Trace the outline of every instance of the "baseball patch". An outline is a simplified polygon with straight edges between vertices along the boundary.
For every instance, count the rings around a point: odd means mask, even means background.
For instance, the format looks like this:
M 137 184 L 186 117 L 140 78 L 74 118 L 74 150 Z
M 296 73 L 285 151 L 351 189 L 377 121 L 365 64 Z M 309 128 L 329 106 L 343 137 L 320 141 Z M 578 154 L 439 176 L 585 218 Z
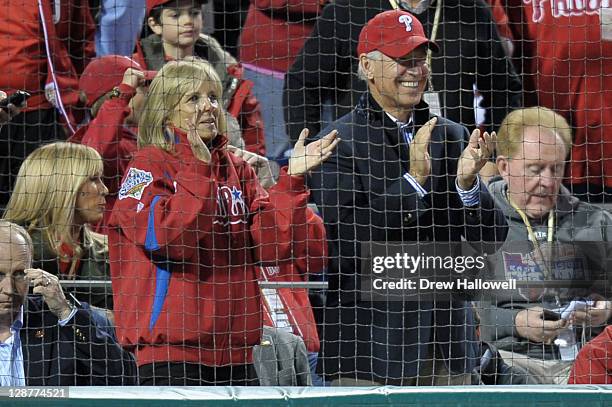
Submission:
M 135 168 L 130 168 L 127 175 L 120 188 L 118 196 L 119 200 L 127 198 L 133 198 L 140 201 L 145 188 L 154 180 L 151 172 L 149 172 Z

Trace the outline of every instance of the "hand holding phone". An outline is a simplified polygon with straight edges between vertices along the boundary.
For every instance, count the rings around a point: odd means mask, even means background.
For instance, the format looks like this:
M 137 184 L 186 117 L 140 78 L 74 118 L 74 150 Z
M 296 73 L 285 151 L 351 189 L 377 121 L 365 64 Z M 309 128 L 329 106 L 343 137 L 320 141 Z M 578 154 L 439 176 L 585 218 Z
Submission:
M 561 314 L 561 319 L 566 320 L 570 318 L 573 312 L 578 311 L 583 311 L 590 307 L 594 306 L 594 302 L 591 300 L 577 299 L 579 300 L 572 300 L 568 306 L 564 308 Z
M 9 107 L 7 106 L 11 104 L 18 108 L 23 107 L 24 104 L 31 95 L 30 93 L 22 90 L 18 90 L 7 98 L 0 100 L 0 108 L 4 108 Z

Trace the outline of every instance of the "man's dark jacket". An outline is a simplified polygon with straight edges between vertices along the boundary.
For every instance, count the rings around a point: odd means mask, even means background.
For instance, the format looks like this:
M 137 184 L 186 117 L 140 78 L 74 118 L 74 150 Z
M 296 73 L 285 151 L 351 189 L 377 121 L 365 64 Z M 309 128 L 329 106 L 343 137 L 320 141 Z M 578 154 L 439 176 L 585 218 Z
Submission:
M 133 356 L 121 348 L 119 344 L 93 322 L 90 310 L 86 304 L 79 306 L 75 316 L 64 326 L 59 326 L 57 317 L 47 308 L 41 296 L 29 296 L 24 305 L 24 323 L 20 332 L 24 362 L 24 369 L 27 386 L 70 386 L 93 385 L 135 385 L 136 368 Z
M 497 130 L 502 121 L 510 111 L 520 106 L 522 86 L 510 60 L 506 56 L 488 5 L 482 0 L 443 0 L 436 40 L 441 50 L 432 58 L 432 80 L 434 89 L 440 93 L 443 116 L 470 129 L 475 128 L 473 84 L 477 87 L 484 99 L 481 106 L 486 109 L 485 126 L 488 131 Z M 392 8 L 388 0 L 338 0 L 327 5 L 317 20 L 313 32 L 286 76 L 283 104 L 289 137 L 296 141 L 303 127 L 308 127 L 312 136 L 320 131 L 321 116 L 320 109 L 323 102 L 330 101 L 334 111 L 332 121 L 346 114 L 355 106 L 366 85 L 356 76 L 358 64 L 357 46 L 360 32 L 365 23 L 378 14 Z M 431 38 L 436 6 L 434 2 L 422 13 L 415 16 L 422 22 L 426 35 Z
M 421 199 L 403 175 L 409 170 L 409 149 L 397 126 L 366 92 L 353 112 L 332 123 L 321 135 L 336 128 L 342 140 L 331 158 L 311 174 L 309 182 L 313 197 L 325 221 L 329 245 L 328 290 L 322 325 L 322 366 L 325 374 L 349 376 L 393 384 L 401 378 L 414 377 L 418 372 L 417 361 L 428 359 L 435 330 L 435 344 L 454 373 L 469 372 L 476 364 L 475 330 L 472 309 L 462 300 L 454 299 L 452 303 L 412 302 L 361 302 L 359 290 L 360 242 L 439 242 L 460 241 L 463 235 L 470 241 L 504 241 L 507 230 L 503 215 L 494 208 L 493 200 L 481 182 L 480 207 L 464 208 L 456 189 L 455 184 L 458 160 L 469 136 L 466 128 L 440 117 L 431 135 L 430 151 L 432 170 L 425 187 L 428 193 Z M 413 135 L 430 117 L 427 105 L 421 102 L 415 109 Z

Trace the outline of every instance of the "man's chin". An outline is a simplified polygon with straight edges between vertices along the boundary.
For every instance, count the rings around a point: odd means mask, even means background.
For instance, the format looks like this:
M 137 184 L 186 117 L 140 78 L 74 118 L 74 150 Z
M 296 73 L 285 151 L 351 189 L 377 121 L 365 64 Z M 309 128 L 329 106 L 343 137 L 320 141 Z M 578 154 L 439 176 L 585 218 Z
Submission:
M 548 215 L 553 208 L 552 205 L 537 205 L 539 206 L 534 206 L 528 207 L 526 212 L 529 217 L 532 218 L 541 218 Z

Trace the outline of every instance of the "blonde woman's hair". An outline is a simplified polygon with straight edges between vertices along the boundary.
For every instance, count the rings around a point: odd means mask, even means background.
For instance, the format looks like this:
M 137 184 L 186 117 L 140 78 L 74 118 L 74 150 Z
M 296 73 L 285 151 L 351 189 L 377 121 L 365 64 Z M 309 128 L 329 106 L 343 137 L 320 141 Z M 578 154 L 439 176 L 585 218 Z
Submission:
M 39 147 L 27 157 L 22 164 L 17 177 L 14 190 L 10 198 L 3 219 L 23 225 L 29 232 L 35 229 L 41 230 L 51 248 L 57 254 L 62 243 L 68 244 L 74 251 L 77 258 L 82 252 L 81 242 L 84 247 L 94 247 L 97 252 L 107 251 L 108 246 L 105 236 L 95 233 L 85 224 L 83 231 L 83 242 L 74 241 L 72 231 L 74 220 L 77 196 L 80 188 L 90 177 L 102 175 L 103 167 L 102 159 L 95 149 L 83 145 L 65 142 L 56 142 Z
M 549 129 L 559 136 L 563 143 L 568 154 L 571 149 L 572 143 L 571 130 L 566 120 L 562 116 L 548 108 L 544 107 L 531 107 L 512 111 L 503 121 L 497 134 L 496 150 L 498 156 L 504 156 L 510 159 L 521 150 L 524 136 L 524 129 L 530 127 L 535 127 L 543 129 Z
M 211 64 L 203 60 L 189 59 L 191 60 L 171 61 L 163 66 L 151 83 L 139 123 L 138 148 L 153 145 L 168 151 L 174 151 L 175 137 L 169 137 L 165 132 L 166 126 L 168 126 L 170 117 L 185 95 L 201 87 L 205 82 L 221 101 L 223 90 L 221 81 Z M 221 108 L 217 117 L 217 127 L 219 134 L 225 134 L 227 130 L 226 120 Z

